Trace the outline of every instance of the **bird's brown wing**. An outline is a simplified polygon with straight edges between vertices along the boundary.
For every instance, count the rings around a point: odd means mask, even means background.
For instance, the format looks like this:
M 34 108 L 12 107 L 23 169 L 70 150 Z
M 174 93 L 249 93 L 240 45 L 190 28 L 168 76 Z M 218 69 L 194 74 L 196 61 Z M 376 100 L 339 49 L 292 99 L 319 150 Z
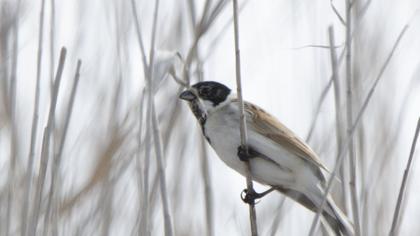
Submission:
M 324 164 L 320 160 L 315 152 L 289 129 L 275 118 L 257 106 L 247 102 L 244 103 L 246 113 L 251 117 L 252 121 L 247 122 L 247 124 L 253 126 L 256 132 L 264 136 L 269 138 L 283 147 L 290 152 L 296 155 L 301 158 L 305 161 L 309 163 L 311 167 L 315 172 L 322 182 L 324 182 L 325 178 L 320 169 L 324 169 L 325 171 L 330 172 Z

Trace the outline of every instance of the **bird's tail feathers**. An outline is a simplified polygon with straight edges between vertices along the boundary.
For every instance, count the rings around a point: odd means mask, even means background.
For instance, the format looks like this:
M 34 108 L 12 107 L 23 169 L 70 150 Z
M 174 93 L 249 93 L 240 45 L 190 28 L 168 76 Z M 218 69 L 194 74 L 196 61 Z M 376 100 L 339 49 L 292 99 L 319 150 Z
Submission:
M 354 231 L 353 226 L 346 216 L 339 208 L 334 202 L 331 196 L 328 196 L 327 201 L 324 207 L 322 214 L 322 224 L 325 225 L 328 230 L 326 231 L 332 231 L 335 235 L 352 236 L 354 235 Z M 323 196 L 321 192 L 317 188 L 317 192 L 312 191 L 308 191 L 304 194 L 305 191 L 298 191 L 290 189 L 280 188 L 282 187 L 276 187 L 278 191 L 282 192 L 282 193 L 298 202 L 313 212 L 317 212 L 323 200 Z
M 352 236 L 354 235 L 354 229 L 352 224 L 347 217 L 334 202 L 331 197 L 328 197 L 326 204 L 324 207 L 324 210 L 322 214 L 325 220 L 328 224 L 337 234 L 340 233 L 339 235 Z
M 323 225 L 327 224 L 335 233 L 336 235 L 353 236 L 354 232 L 353 226 L 347 217 L 340 209 L 335 203 L 331 196 L 327 195 L 327 200 L 323 208 L 322 217 L 324 218 Z M 312 188 L 312 191 L 307 191 L 307 196 L 312 202 L 316 206 L 316 210 L 312 211 L 317 212 L 323 200 L 323 194 L 322 187 L 318 186 L 317 185 L 316 189 Z

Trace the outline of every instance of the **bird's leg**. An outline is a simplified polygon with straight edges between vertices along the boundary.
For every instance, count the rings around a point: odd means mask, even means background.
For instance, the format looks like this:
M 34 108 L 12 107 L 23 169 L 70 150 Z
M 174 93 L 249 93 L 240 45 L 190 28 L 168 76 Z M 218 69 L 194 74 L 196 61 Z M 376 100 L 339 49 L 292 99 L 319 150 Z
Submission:
M 257 193 L 254 189 L 247 190 L 249 189 L 244 189 L 241 193 L 241 199 L 246 203 L 250 204 L 254 204 L 256 199 L 259 199 L 263 197 L 274 190 L 276 189 L 273 187 L 261 193 Z M 240 160 L 243 161 L 248 161 L 252 158 L 259 156 L 261 156 L 261 154 L 256 151 L 255 150 L 248 146 L 244 146 L 240 145 L 237 149 L 237 154 Z
M 250 204 L 254 204 L 256 199 L 259 199 L 263 197 L 274 190 L 276 190 L 276 188 L 272 187 L 271 188 L 261 193 L 258 193 L 253 190 L 253 189 L 250 191 L 247 190 L 249 189 L 244 189 L 241 193 L 241 199 L 246 203 Z
M 240 160 L 243 161 L 247 161 L 259 155 L 259 153 L 248 146 L 244 146 L 240 145 L 237 149 L 237 154 Z

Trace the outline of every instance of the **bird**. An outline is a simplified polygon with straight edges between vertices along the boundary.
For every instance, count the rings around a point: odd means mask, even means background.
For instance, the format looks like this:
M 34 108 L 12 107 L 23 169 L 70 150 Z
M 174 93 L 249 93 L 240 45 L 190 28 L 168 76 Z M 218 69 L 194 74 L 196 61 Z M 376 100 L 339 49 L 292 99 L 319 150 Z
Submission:
M 272 191 L 278 191 L 316 213 L 323 200 L 326 183 L 324 172 L 329 172 L 315 152 L 301 139 L 282 123 L 261 108 L 244 100 L 244 113 L 246 120 L 247 134 L 247 142 L 245 146 L 241 146 L 240 121 L 240 99 L 225 85 L 215 81 L 201 81 L 189 87 L 178 95 L 180 99 L 187 101 L 202 130 L 202 134 L 219 157 L 225 164 L 243 176 L 247 175 L 247 166 L 245 162 L 249 162 L 249 171 L 253 180 L 259 183 L 270 187 L 270 189 L 262 193 L 244 191 L 245 195 L 241 199 L 248 203 L 254 203 L 255 199 L 261 198 Z M 352 223 L 334 202 L 332 197 L 328 194 L 321 216 L 321 223 L 337 235 L 355 235 Z

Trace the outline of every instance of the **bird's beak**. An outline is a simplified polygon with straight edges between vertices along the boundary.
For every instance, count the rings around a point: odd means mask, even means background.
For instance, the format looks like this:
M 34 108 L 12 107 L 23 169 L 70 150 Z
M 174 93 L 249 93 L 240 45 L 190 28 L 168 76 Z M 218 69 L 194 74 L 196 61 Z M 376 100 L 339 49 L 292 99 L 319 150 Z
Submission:
M 189 90 L 185 90 L 187 91 L 182 92 L 179 96 L 180 99 L 188 101 L 192 101 L 196 99 L 197 98 L 195 94 L 191 91 Z

